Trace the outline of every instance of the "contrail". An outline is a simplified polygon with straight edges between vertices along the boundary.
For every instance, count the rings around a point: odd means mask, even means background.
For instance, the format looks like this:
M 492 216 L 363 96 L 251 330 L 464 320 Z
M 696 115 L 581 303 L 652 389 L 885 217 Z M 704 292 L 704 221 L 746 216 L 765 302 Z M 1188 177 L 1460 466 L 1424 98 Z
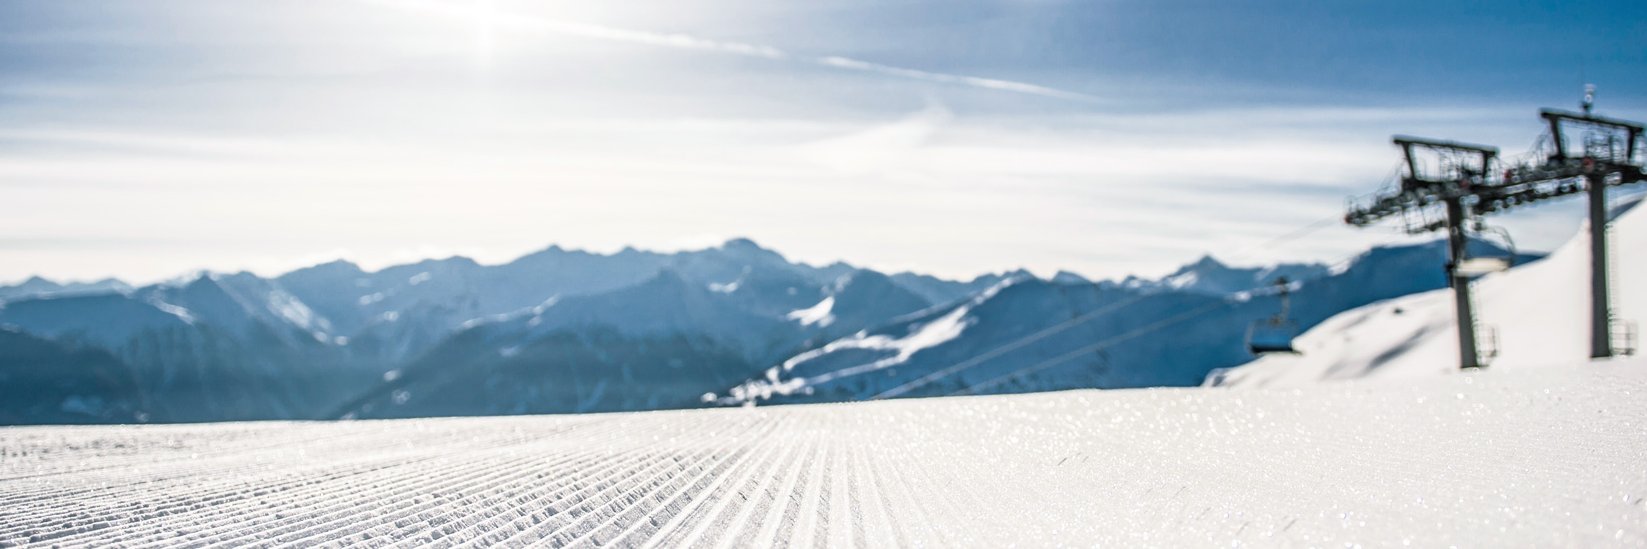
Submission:
M 1023 82 L 956 74 L 933 72 L 882 64 L 839 56 L 814 56 L 793 54 L 772 46 L 711 39 L 680 33 L 665 33 L 619 28 L 587 23 L 558 20 L 495 11 L 477 6 L 466 6 L 447 2 L 423 0 L 366 0 L 378 4 L 464 18 L 503 28 L 550 33 L 594 39 L 641 44 L 660 47 L 694 50 L 816 65 L 840 69 L 878 74 L 902 78 L 1070 100 L 1089 101 L 1100 100 L 1096 96 Z

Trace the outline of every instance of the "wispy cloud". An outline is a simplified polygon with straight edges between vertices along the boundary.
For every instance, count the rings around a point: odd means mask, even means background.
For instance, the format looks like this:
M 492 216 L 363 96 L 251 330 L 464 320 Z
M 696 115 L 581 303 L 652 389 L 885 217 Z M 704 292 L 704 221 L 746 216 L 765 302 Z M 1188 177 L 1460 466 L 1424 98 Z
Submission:
M 799 147 L 799 157 L 846 174 L 865 174 L 888 170 L 900 161 L 910 158 L 918 148 L 926 144 L 931 136 L 954 117 L 951 111 L 939 104 L 933 103 L 924 109 L 906 116 L 899 120 L 808 143 Z
M 916 80 L 1076 101 L 1096 101 L 1096 96 L 1027 82 L 929 71 L 889 65 L 834 55 L 808 55 L 789 52 L 774 46 L 712 39 L 681 33 L 665 33 L 546 18 L 494 10 L 488 6 L 424 0 L 366 0 L 376 4 L 462 18 L 477 24 L 521 31 L 545 32 L 576 37 L 751 57 L 807 64 Z
M 1097 100 L 1095 96 L 1028 83 L 1006 80 L 932 72 L 886 65 L 837 56 L 827 56 L 807 59 L 815 63 L 827 66 L 912 79 L 951 84 L 1064 99 L 1088 101 Z
M 526 112 L 510 117 L 520 128 L 502 133 L 412 134 L 389 141 L 368 131 L 295 137 L 119 127 L 68 127 L 0 130 L 0 183 L 0 198 L 14 207 L 1 220 L 0 280 L 36 274 L 93 278 L 111 274 L 155 278 L 200 265 L 274 273 L 319 249 L 352 248 L 354 261 L 382 265 L 427 246 L 500 261 L 550 242 L 613 251 L 625 245 L 680 248 L 679 235 L 749 236 L 812 263 L 844 259 L 885 270 L 916 270 L 958 277 L 1022 266 L 1045 272 L 1068 268 L 1096 278 L 1160 274 L 1207 251 L 1245 250 L 1340 212 L 1342 196 L 1374 190 L 1398 161 L 1385 136 L 1397 129 L 1449 126 L 1499 128 L 1512 137 L 1522 134 L 1517 112 L 1495 117 L 1493 108 L 1449 114 L 1425 108 L 1204 110 L 1190 113 L 981 114 L 947 107 L 935 98 L 922 108 L 883 118 L 700 120 L 571 119 Z M 1355 231 L 1334 227 L 1234 258 L 1246 262 L 1341 259 L 1375 242 L 1405 237 L 1383 230 Z M 1527 249 L 1546 249 L 1571 234 L 1571 204 L 1503 219 Z M 105 251 L 75 239 L 105 234 L 161 244 L 194 235 L 206 223 L 235 249 L 188 241 L 170 247 L 119 240 Z M 1489 133 L 1479 141 L 1506 142 Z
M 372 265 L 458 250 L 483 260 L 504 260 L 552 242 L 581 248 L 680 247 L 681 235 L 749 236 L 808 262 L 848 259 L 867 266 L 961 277 L 1010 268 L 1071 269 L 1093 277 L 1160 274 L 1207 251 L 1257 249 L 1240 261 L 1333 260 L 1399 234 L 1334 226 L 1278 245 L 1259 245 L 1341 211 L 1343 196 L 1373 191 L 1398 163 L 1388 135 L 1410 133 L 1497 144 L 1510 154 L 1542 130 L 1529 101 L 1345 94 L 1213 78 L 1180 80 L 1172 73 L 1133 79 L 1103 56 L 1128 51 L 1135 66 L 1151 67 L 1154 38 L 1112 51 L 1110 33 L 1092 30 L 1093 41 L 1064 42 L 1041 25 L 980 24 L 971 17 L 931 17 L 902 3 L 831 2 L 735 10 L 747 0 L 707 0 L 643 6 L 518 2 L 525 16 L 489 11 L 486 0 L 366 0 L 347 4 L 267 3 L 248 11 L 195 0 L 188 9 L 118 11 L 64 3 L 16 11 L 19 25 L 75 35 L 36 37 L 0 88 L 0 280 L 43 275 L 162 277 L 197 266 L 270 272 L 303 264 L 318 249 Z M 1503 218 L 1522 246 L 1538 250 L 1565 239 L 1583 213 L 1571 202 Z M 1035 83 L 967 75 L 980 62 L 1015 68 L 995 76 L 1070 75 Z M 1067 77 L 1089 82 L 1102 98 L 1048 86 Z M 524 47 L 485 71 L 493 36 L 499 48 Z M 1603 107 L 1629 118 L 1624 96 L 1608 95 Z M 471 37 L 481 70 L 463 60 Z M 120 40 L 80 36 L 118 28 Z M 933 0 L 930 10 L 959 9 Z

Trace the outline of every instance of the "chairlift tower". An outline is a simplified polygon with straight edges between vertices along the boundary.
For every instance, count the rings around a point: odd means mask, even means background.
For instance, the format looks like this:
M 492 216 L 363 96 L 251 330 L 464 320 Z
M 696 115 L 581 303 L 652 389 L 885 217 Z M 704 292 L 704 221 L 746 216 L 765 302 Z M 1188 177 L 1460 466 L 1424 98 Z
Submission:
M 1481 368 L 1483 361 L 1477 343 L 1476 325 L 1470 288 L 1470 277 L 1484 273 L 1469 271 L 1468 226 L 1473 206 L 1480 202 L 1479 191 L 1487 188 L 1489 170 L 1498 153 L 1498 149 L 1486 146 L 1397 135 L 1392 141 L 1403 151 L 1404 165 L 1399 184 L 1359 201 L 1352 200 L 1345 218 L 1349 224 L 1363 228 L 1386 218 L 1400 216 L 1409 234 L 1420 234 L 1438 230 L 1447 231 L 1449 258 L 1446 268 L 1449 284 L 1454 292 L 1461 369 Z M 1425 162 L 1425 157 L 1433 157 L 1433 162 Z
M 1587 195 L 1591 257 L 1591 358 L 1610 357 L 1619 352 L 1629 353 L 1632 349 L 1615 347 L 1613 339 L 1614 320 L 1610 306 L 1608 226 L 1606 198 L 1607 187 L 1645 182 L 1641 149 L 1644 131 L 1641 123 L 1604 117 L 1593 113 L 1594 86 L 1587 86 L 1581 113 L 1545 108 L 1539 114 L 1548 126 L 1548 133 L 1529 159 L 1506 168 L 1498 184 L 1479 190 L 1479 213 L 1491 213 L 1582 192 Z
M 1563 123 L 1595 126 L 1616 131 L 1621 130 L 1628 136 L 1622 154 L 1609 144 L 1605 150 L 1595 150 L 1587 145 L 1578 166 L 1587 188 L 1591 259 L 1591 358 L 1613 357 L 1612 327 L 1607 232 L 1608 224 L 1606 198 L 1608 179 L 1616 176 L 1620 184 L 1642 181 L 1641 165 L 1635 158 L 1635 148 L 1644 128 L 1639 124 L 1594 116 L 1590 111 L 1590 105 L 1586 102 L 1584 114 L 1545 109 L 1540 114 L 1550 125 L 1556 154 L 1550 160 L 1565 163 L 1570 158 L 1561 132 Z

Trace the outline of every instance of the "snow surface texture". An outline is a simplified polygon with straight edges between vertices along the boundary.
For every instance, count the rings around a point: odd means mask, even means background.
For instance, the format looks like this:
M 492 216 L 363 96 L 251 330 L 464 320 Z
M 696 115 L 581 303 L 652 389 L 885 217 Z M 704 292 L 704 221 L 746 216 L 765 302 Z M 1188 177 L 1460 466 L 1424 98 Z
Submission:
M 870 403 L 586 415 L 304 423 L 275 422 L 150 426 L 0 428 L 0 543 L 49 546 L 200 545 L 358 546 L 496 544 L 695 546 L 1082 545 L 1293 545 L 1640 546 L 1647 542 L 1647 398 L 1647 361 L 1451 375 L 1408 383 L 1341 383 L 1301 389 L 1154 389 L 903 400 Z
M 1457 371 L 1459 361 L 1453 295 L 1446 289 L 1393 299 L 1341 313 L 1303 334 L 1295 343 L 1300 355 L 1269 355 L 1245 366 L 1210 373 L 1206 384 L 1221 386 L 1291 386 L 1338 379 L 1390 379 L 1434 376 Z M 1569 242 L 1542 261 L 1478 279 L 1473 285 L 1479 337 L 1489 342 L 1494 331 L 1499 355 L 1488 366 L 1495 370 L 1517 370 L 1548 367 L 1566 367 L 1589 356 L 1590 245 L 1587 227 L 1581 227 Z M 1615 217 L 1610 227 L 1612 305 L 1615 318 L 1647 322 L 1647 254 L 1647 208 L 1638 208 L 1642 196 L 1635 195 L 1614 208 Z

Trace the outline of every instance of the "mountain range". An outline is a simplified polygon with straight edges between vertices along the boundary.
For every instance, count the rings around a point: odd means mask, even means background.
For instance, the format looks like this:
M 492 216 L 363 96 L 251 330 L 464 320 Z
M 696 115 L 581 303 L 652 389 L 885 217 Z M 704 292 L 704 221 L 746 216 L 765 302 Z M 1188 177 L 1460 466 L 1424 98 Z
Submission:
M 1208 371 L 1246 361 L 1241 338 L 1247 322 L 1274 312 L 1274 296 L 1263 293 L 1276 275 L 1296 281 L 1295 315 L 1305 327 L 1350 307 L 1442 286 L 1439 245 L 1373 249 L 1340 271 L 1314 264 L 1235 269 L 1207 256 L 1161 279 L 1092 282 L 1068 272 L 1044 280 L 1022 270 L 957 281 L 913 273 L 887 274 L 842 263 L 817 266 L 794 262 L 745 238 L 715 247 L 669 254 L 629 249 L 605 255 L 553 247 L 494 266 L 455 256 L 368 271 L 343 260 L 265 278 L 249 273 L 208 273 L 138 288 L 113 280 L 68 286 L 37 278 L 0 289 L 0 417 L 0 423 L 170 422 L 591 412 L 980 392 L 1198 384 Z M 1017 340 L 1050 328 L 1058 330 L 1023 344 Z
M 1161 279 L 1090 283 L 1018 277 L 958 303 L 941 306 L 794 355 L 711 399 L 721 404 L 817 402 L 882 398 L 1024 392 L 1094 387 L 1107 388 L 1198 385 L 1216 364 L 1237 365 L 1251 360 L 1246 341 L 1248 325 L 1278 312 L 1281 297 L 1272 285 L 1275 276 L 1289 277 L 1290 320 L 1304 330 L 1342 311 L 1387 299 L 1444 287 L 1444 244 L 1435 242 L 1422 245 L 1373 248 L 1336 269 L 1320 265 L 1283 265 L 1267 268 L 1231 268 L 1207 256 Z M 1504 253 L 1480 241 L 1471 243 L 1477 253 Z M 1516 260 L 1519 265 L 1538 260 L 1540 256 L 1524 255 Z

